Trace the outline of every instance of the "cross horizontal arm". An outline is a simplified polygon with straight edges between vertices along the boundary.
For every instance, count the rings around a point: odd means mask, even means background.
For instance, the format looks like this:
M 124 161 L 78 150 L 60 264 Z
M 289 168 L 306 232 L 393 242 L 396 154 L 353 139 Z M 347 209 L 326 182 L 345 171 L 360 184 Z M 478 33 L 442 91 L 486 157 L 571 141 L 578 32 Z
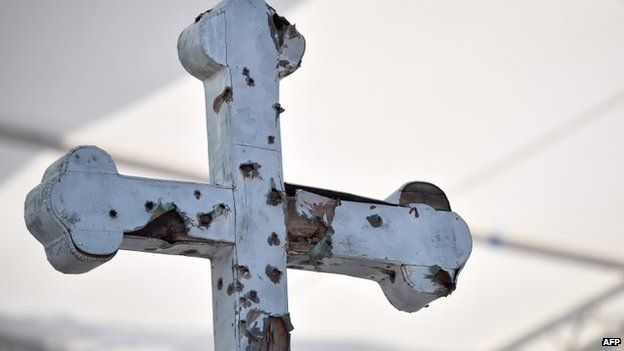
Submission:
M 45 247 L 48 260 L 58 270 L 65 273 L 84 273 L 111 259 L 120 247 L 124 249 L 209 257 L 221 246 L 234 243 L 233 215 L 229 213 L 233 205 L 232 189 L 203 184 L 128 177 L 119 175 L 112 159 L 107 153 L 96 147 L 84 146 L 73 149 L 48 168 L 41 183 L 28 194 L 25 204 L 25 218 L 28 229 Z
M 223 248 L 234 245 L 233 189 L 202 184 L 138 178 L 119 175 L 113 161 L 107 153 L 95 147 L 76 147 L 48 168 L 40 185 L 30 192 L 26 201 L 26 222 L 29 229 L 44 246 L 49 260 L 56 269 L 65 273 L 84 273 L 111 259 L 119 249 L 212 258 Z M 409 183 L 385 201 L 381 201 L 322 189 L 286 184 L 287 218 L 287 246 L 288 268 L 343 274 L 377 281 L 392 304 L 401 311 L 415 311 L 441 296 L 446 296 L 454 290 L 459 272 L 469 257 L 472 243 L 468 227 L 457 214 L 451 212 L 444 194 L 434 186 L 424 183 Z M 273 235 L 266 238 L 266 246 L 281 246 L 279 236 Z
M 439 297 L 448 295 L 454 290 L 458 274 L 470 255 L 472 244 L 469 228 L 458 215 L 448 210 L 436 210 L 428 204 L 414 203 L 403 205 L 379 202 L 344 201 L 340 198 L 332 198 L 298 189 L 293 196 L 288 196 L 288 267 L 292 268 L 341 274 L 378 281 L 391 304 L 398 309 L 410 312 L 416 311 Z M 434 207 L 441 203 L 439 193 L 424 193 L 432 199 Z M 421 199 L 423 192 L 402 195 Z M 328 196 L 332 192 L 322 191 Z

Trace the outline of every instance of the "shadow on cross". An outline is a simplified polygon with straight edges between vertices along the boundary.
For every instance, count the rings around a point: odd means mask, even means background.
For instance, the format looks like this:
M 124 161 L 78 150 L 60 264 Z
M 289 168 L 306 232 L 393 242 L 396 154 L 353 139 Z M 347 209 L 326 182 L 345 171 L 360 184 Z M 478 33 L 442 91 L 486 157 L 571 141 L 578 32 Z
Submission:
M 19 351 L 109 351 L 121 350 L 128 351 L 134 350 L 141 351 L 200 351 L 213 350 L 213 339 L 210 331 L 203 333 L 196 329 L 192 331 L 166 330 L 145 328 L 131 325 L 105 325 L 81 321 L 66 317 L 16 317 L 4 315 L 0 317 L 0 349 L 4 350 Z M 337 351 L 402 351 L 399 349 L 380 344 L 372 344 L 355 340 L 303 340 L 294 340 L 293 349 L 297 351 L 310 351 L 314 350 Z

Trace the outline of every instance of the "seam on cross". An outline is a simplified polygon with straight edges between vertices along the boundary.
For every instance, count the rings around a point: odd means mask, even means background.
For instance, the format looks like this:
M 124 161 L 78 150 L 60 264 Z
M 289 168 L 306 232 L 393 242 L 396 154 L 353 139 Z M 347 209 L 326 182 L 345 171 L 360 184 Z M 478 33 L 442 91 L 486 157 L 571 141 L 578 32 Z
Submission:
M 259 146 L 250 144 L 240 143 L 236 143 L 233 145 L 237 146 L 248 147 L 259 149 L 260 149 L 277 152 L 280 151 L 276 148 L 269 147 L 263 146 Z

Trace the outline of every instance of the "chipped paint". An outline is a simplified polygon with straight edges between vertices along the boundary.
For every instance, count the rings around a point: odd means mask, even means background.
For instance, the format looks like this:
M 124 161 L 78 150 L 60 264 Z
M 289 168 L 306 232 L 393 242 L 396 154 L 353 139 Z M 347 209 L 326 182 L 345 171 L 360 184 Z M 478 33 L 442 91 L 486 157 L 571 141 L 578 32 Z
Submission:
M 243 324 L 245 329 L 245 334 L 248 339 L 248 351 L 285 351 L 290 350 L 290 331 L 293 330 L 289 314 L 277 315 L 272 315 L 264 311 L 255 309 L 248 312 Z
M 280 78 L 286 77 L 301 66 L 301 61 L 305 51 L 305 39 L 298 31 L 295 25 L 291 24 L 287 19 L 277 14 L 273 8 L 269 8 L 268 19 L 269 25 L 275 46 L 278 51 L 278 58 L 276 67 Z

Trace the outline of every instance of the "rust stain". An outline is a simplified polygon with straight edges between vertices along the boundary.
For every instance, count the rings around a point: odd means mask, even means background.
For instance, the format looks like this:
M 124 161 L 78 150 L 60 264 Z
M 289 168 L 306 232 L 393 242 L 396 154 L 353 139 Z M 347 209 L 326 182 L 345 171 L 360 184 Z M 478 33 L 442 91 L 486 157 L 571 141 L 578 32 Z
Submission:
M 252 310 L 248 314 L 244 324 L 245 328 L 245 334 L 248 338 L 249 344 L 247 351 L 290 351 L 290 333 L 292 326 L 289 315 L 279 316 L 268 315 L 265 311 Z M 263 320 L 259 321 L 260 317 Z
M 325 215 L 327 224 L 331 224 L 334 218 L 336 206 L 336 201 L 332 200 L 331 201 L 308 204 L 310 203 L 305 203 L 314 213 L 316 217 L 323 218 L 323 215 Z

